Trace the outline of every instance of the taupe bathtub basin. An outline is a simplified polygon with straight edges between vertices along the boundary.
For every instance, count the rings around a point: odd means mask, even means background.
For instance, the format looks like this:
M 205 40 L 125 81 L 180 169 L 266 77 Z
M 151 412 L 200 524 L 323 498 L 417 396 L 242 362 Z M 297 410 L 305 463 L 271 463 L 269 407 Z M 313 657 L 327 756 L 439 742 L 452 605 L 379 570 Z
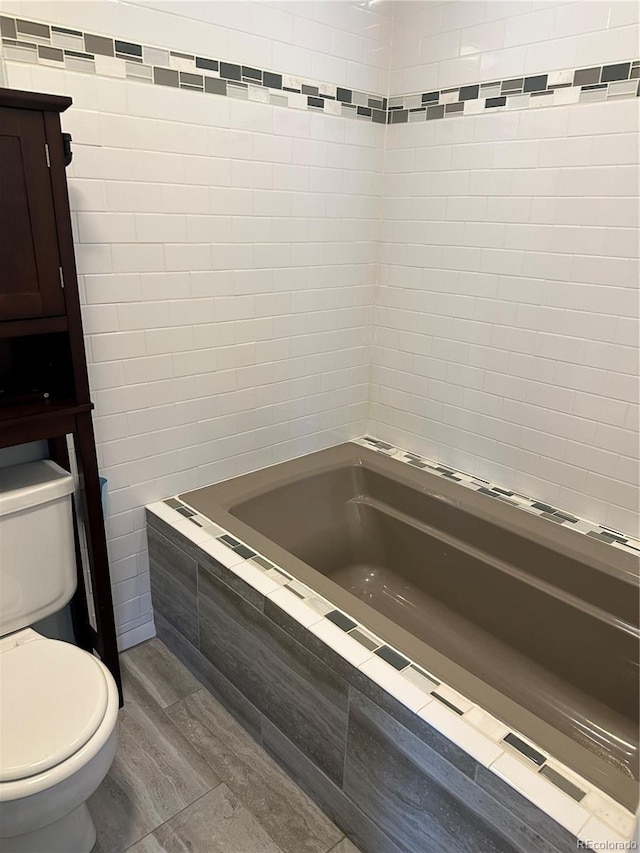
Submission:
M 637 805 L 638 754 L 638 566 L 632 555 L 595 540 L 352 443 L 348 443 L 179 496 L 189 504 L 268 557 L 457 690 L 527 736 L 634 811 Z

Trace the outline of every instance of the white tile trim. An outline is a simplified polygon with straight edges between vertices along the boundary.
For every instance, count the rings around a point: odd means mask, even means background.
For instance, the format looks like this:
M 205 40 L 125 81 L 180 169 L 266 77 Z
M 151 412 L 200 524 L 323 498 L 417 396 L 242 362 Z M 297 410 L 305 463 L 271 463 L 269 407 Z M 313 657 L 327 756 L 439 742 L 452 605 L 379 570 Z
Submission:
M 304 626 L 308 628 L 320 620 L 325 618 L 308 606 L 299 598 L 294 594 L 285 588 L 279 587 L 266 597 Z
M 328 620 L 324 618 L 309 627 L 311 632 L 356 668 L 373 657 L 373 653 L 367 649 L 341 629 Z
M 242 557 L 235 552 L 219 542 L 214 537 L 209 540 L 201 544 L 202 549 L 216 560 L 221 563 L 227 568 L 231 569 L 244 561 Z
M 432 701 L 417 713 L 442 734 L 470 755 L 486 768 L 504 752 L 498 745 L 470 726 L 460 716 L 437 701 Z
M 386 690 L 395 698 L 411 710 L 417 712 L 431 702 L 436 701 L 433 697 L 402 677 L 400 672 L 377 656 L 373 654 L 357 668 L 381 687 Z
M 577 835 L 590 817 L 588 812 L 574 800 L 562 792 L 548 780 L 536 773 L 531 771 L 524 763 L 513 756 L 504 753 L 490 765 L 490 770 L 508 783 L 571 833 Z
M 604 847 L 600 849 L 629 849 L 628 844 L 624 845 L 627 839 L 617 833 L 608 826 L 598 820 L 597 818 L 591 817 L 581 829 L 578 833 L 578 838 L 586 844 L 591 845 L 598 844 Z M 595 849 L 592 845 L 591 849 Z

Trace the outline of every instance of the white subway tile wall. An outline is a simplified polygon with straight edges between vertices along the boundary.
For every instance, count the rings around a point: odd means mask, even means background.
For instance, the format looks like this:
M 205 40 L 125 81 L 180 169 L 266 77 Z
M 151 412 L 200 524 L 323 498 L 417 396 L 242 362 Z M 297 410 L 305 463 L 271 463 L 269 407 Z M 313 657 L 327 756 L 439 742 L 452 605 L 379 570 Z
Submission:
M 110 489 L 108 532 L 118 629 L 123 647 L 141 637 L 151 621 L 143 504 L 366 433 L 374 435 L 626 532 L 636 531 L 634 479 L 637 468 L 637 252 L 636 142 L 638 98 L 630 97 L 635 79 L 609 83 L 609 103 L 575 103 L 602 90 L 556 89 L 552 109 L 547 98 L 509 95 L 507 111 L 475 116 L 486 101 L 465 100 L 465 115 L 449 115 L 461 93 L 441 90 L 525 75 L 548 74 L 548 86 L 571 84 L 570 69 L 634 60 L 637 50 L 637 4 L 630 2 L 281 2 L 126 2 L 59 3 L 0 0 L 1 13 L 93 34 L 94 60 L 66 66 L 18 46 L 6 47 L 0 70 L 10 87 L 71 95 L 75 106 L 63 116 L 63 128 L 73 134 L 74 160 L 68 172 L 100 463 Z M 142 44 L 143 61 L 189 83 L 192 66 L 176 50 L 272 70 L 298 89 L 303 78 L 382 95 L 439 91 L 444 119 L 388 126 L 307 111 L 307 95 L 289 94 L 289 108 L 173 88 L 139 77 L 120 40 Z M 82 35 L 56 32 L 57 46 L 82 52 Z M 119 39 L 121 59 L 99 54 L 101 35 Z M 399 115 L 422 102 L 398 98 Z
M 638 48 L 638 4 L 633 0 L 551 0 L 454 0 L 450 2 L 429 2 L 425 0 L 398 0 L 393 3 L 394 12 L 389 91 L 394 94 L 427 91 L 493 79 L 498 80 L 580 66 L 597 65 L 634 58 Z
M 62 116 L 63 129 L 73 134 L 73 160 L 68 176 L 101 473 L 109 480 L 108 540 L 117 627 L 123 645 L 152 619 L 143 507 L 145 503 L 364 434 L 367 419 L 371 320 L 380 221 L 384 126 L 157 86 L 134 79 L 106 79 L 80 71 L 4 61 L 9 87 L 70 95 L 75 105 Z M 68 3 L 3 2 L 1 13 L 214 56 L 379 90 L 386 85 L 390 17 L 355 3 Z
M 638 531 L 638 179 L 638 98 L 608 103 L 588 103 L 392 126 L 387 128 L 382 242 L 374 325 L 370 434 L 600 522 L 632 534 Z M 395 3 L 390 92 L 407 93 L 569 67 L 632 60 L 638 45 L 638 3 L 618 2 L 527 3 L 523 2 Z

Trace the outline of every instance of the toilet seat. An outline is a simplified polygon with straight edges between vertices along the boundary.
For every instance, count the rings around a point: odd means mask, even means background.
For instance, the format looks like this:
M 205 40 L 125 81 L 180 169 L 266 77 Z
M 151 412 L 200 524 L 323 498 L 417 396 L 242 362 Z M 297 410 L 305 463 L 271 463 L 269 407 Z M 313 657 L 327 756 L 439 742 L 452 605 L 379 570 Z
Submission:
M 2 734 L 2 746 L 0 750 L 0 783 L 16 782 L 45 772 L 61 764 L 84 747 L 96 733 L 105 718 L 109 701 L 109 687 L 101 663 L 90 654 L 70 644 L 41 637 L 25 631 L 25 638 L 0 652 L 0 671 L 2 678 L 2 690 L 0 694 L 0 730 Z

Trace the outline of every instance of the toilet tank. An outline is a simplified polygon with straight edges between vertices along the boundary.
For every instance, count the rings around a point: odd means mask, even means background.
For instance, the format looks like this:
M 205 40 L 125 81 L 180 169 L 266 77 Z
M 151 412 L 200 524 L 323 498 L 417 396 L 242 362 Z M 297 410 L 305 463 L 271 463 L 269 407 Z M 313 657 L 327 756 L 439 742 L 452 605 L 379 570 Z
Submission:
M 43 460 L 0 469 L 0 635 L 4 635 L 25 627 L 59 610 L 69 602 L 76 588 L 76 572 L 72 509 L 73 477 L 51 460 Z

